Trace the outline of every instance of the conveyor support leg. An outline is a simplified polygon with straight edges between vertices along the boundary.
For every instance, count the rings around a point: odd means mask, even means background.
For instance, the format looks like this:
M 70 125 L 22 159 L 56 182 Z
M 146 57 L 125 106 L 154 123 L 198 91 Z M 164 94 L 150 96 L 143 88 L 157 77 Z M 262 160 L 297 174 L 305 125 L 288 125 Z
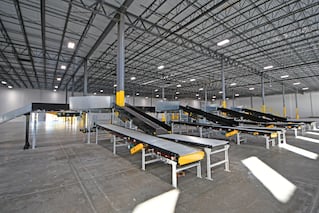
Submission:
M 98 127 L 96 127 L 96 131 L 95 136 L 96 134 L 95 143 L 98 144 Z

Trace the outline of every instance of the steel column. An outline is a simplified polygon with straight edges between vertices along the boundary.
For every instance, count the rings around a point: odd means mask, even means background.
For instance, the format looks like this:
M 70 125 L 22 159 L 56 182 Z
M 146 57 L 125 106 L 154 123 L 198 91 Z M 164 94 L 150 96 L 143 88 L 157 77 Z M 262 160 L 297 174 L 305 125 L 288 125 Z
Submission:
M 29 149 L 30 145 L 29 140 L 29 128 L 30 118 L 30 114 L 25 115 L 26 117 L 26 127 L 25 131 L 26 129 L 25 136 L 25 144 L 24 149 Z
M 205 86 L 205 106 L 204 109 L 206 113 L 207 111 L 207 86 Z
M 313 109 L 313 103 L 312 96 L 312 92 L 309 93 L 310 97 L 310 102 L 311 112 L 311 116 L 314 116 Z
M 251 109 L 253 109 L 253 96 L 251 94 L 250 99 Z
M 75 88 L 74 82 L 75 84 L 74 79 L 74 75 L 72 78 L 72 88 L 71 95 L 73 98 L 74 94 L 74 86 Z
M 166 88 L 162 87 L 162 100 L 165 100 L 165 89 Z
M 221 62 L 221 79 L 222 83 L 221 81 L 222 85 L 222 107 L 225 108 L 226 108 L 226 89 L 225 80 L 224 65 L 224 60 L 222 57 Z
M 262 73 L 261 78 L 261 88 L 262 104 L 261 110 L 264 114 L 266 111 L 265 98 L 265 94 L 264 79 L 264 73 Z
M 298 87 L 296 90 L 295 97 L 295 101 L 296 107 L 295 111 L 296 115 L 296 119 L 299 119 L 299 115 L 298 102 Z
M 118 43 L 117 62 L 117 85 L 116 100 L 116 104 L 119 106 L 124 106 L 125 104 L 125 98 L 124 85 L 125 77 L 124 62 L 125 58 L 124 35 L 124 22 L 125 24 L 124 14 L 122 13 L 121 12 L 120 17 L 118 24 Z
M 287 115 L 286 103 L 285 98 L 285 88 L 283 83 L 282 85 L 282 92 L 283 106 L 283 117 L 286 117 Z
M 87 66 L 87 59 L 85 59 L 84 62 L 84 85 L 83 92 L 83 96 L 87 96 L 88 79 Z

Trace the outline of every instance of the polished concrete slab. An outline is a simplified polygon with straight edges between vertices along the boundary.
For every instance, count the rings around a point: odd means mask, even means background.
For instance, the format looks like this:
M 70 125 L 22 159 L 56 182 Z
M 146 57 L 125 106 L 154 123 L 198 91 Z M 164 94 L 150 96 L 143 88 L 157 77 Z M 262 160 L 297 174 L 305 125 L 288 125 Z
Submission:
M 112 155 L 112 145 L 109 140 L 110 135 L 106 134 L 103 140 L 99 141 L 99 145 L 84 143 L 86 135 L 80 132 L 76 124 L 58 122 L 49 124 L 42 123 L 38 125 L 37 146 L 36 150 L 23 150 L 24 140 L 24 124 L 19 122 L 10 122 L 0 126 L 0 202 L 1 212 L 132 212 L 135 206 L 148 199 L 172 189 L 170 183 L 171 179 L 170 166 L 160 162 L 146 166 L 146 172 L 141 170 L 141 154 L 131 155 L 126 147 L 119 147 L 117 156 Z M 222 166 L 216 168 L 212 175 L 213 181 L 197 178 L 195 169 L 186 170 L 185 176 L 178 177 L 178 184 L 180 193 L 175 212 L 305 212 L 314 213 L 319 212 L 319 160 L 307 158 L 276 146 L 267 151 L 262 139 L 254 137 L 248 137 L 248 142 L 240 145 L 232 144 L 229 152 L 231 172 L 225 172 Z M 257 178 L 245 167 L 241 161 L 252 156 L 255 156 L 295 185 L 297 189 L 287 203 L 283 203 L 277 200 Z M 295 139 L 291 133 L 287 137 L 288 144 L 319 154 L 319 144 Z M 206 173 L 205 161 L 202 162 L 202 175 Z M 305 135 L 305 136 L 319 139 L 317 135 Z M 223 156 L 216 155 L 217 160 Z

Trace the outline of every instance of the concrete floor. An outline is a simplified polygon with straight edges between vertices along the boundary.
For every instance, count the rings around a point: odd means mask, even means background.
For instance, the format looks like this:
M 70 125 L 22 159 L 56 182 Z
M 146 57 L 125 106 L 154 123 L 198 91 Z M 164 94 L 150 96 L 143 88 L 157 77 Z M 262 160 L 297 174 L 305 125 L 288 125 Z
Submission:
M 23 150 L 24 140 L 24 123 L 18 122 L 10 122 L 0 126 L 0 212 L 131 212 L 137 204 L 172 189 L 171 182 L 170 166 L 160 163 L 147 165 L 145 172 L 141 171 L 141 153 L 131 156 L 126 147 L 119 147 L 117 156 L 112 155 L 112 146 L 109 140 L 101 140 L 99 145 L 91 144 L 84 144 L 85 137 L 74 124 L 66 123 L 40 124 L 37 137 L 37 148 L 33 150 Z M 283 149 L 276 147 L 266 150 L 263 141 L 250 136 L 247 143 L 240 145 L 231 144 L 230 153 L 230 173 L 224 171 L 222 165 L 213 171 L 213 181 L 196 178 L 195 169 L 187 170 L 186 175 L 178 178 L 178 184 L 180 193 L 175 212 L 263 212 L 267 213 L 276 212 L 300 212 L 315 213 L 319 212 L 319 159 L 312 160 Z M 252 174 L 240 161 L 251 156 L 255 156 L 293 183 L 297 188 L 290 200 L 286 203 L 279 202 Z M 319 154 L 319 144 L 295 139 L 292 134 L 287 137 L 287 143 Z M 305 136 L 319 139 L 317 135 L 305 135 Z M 205 160 L 202 169 L 205 176 Z

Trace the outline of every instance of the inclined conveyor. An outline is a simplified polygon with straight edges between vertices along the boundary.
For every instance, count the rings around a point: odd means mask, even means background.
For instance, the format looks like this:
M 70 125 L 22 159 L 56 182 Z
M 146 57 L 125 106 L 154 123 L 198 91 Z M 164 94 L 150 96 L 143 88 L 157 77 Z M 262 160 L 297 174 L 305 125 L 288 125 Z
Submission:
M 98 143 L 98 135 L 99 129 L 103 129 L 109 132 L 113 135 L 113 151 L 116 155 L 117 137 L 124 139 L 127 143 L 128 142 L 135 145 L 131 150 L 131 153 L 134 153 L 140 150 L 142 151 L 142 168 L 144 171 L 147 164 L 153 163 L 158 161 L 162 161 L 172 166 L 172 185 L 177 188 L 177 173 L 182 171 L 193 167 L 197 167 L 197 176 L 201 178 L 201 166 L 200 162 L 204 157 L 204 152 L 198 149 L 153 136 L 137 131 L 118 126 L 111 124 L 97 124 L 96 139 L 96 143 Z M 147 160 L 147 158 L 151 158 L 151 160 Z
M 175 126 L 177 125 L 192 126 L 199 128 L 201 138 L 202 136 L 202 132 L 203 128 L 208 129 L 221 130 L 226 132 L 225 137 L 237 136 L 236 137 L 237 144 L 240 144 L 240 133 L 244 133 L 249 134 L 256 136 L 261 136 L 265 138 L 266 146 L 268 150 L 270 146 L 270 141 L 274 147 L 275 143 L 275 138 L 278 138 L 278 143 L 285 143 L 285 135 L 284 137 L 285 132 L 280 129 L 282 131 L 277 131 L 277 129 L 273 130 L 270 127 L 268 130 L 260 129 L 249 128 L 238 126 L 226 126 L 211 124 L 203 123 L 187 122 L 177 121 L 173 121 L 175 122 L 171 122 L 172 128 L 172 133 L 176 132 L 175 131 Z

